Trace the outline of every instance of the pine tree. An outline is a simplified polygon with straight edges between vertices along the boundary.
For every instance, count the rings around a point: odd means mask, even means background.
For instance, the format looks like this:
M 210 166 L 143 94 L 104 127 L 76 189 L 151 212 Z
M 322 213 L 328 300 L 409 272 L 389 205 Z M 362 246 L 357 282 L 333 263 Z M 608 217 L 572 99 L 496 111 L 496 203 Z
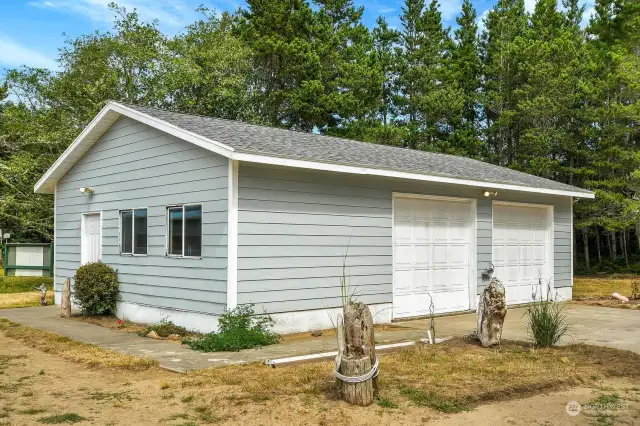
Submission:
M 478 49 L 478 27 L 476 21 L 476 12 L 470 0 L 463 0 L 461 15 L 456 18 L 458 26 L 454 33 L 455 37 L 455 43 L 452 50 L 452 56 L 450 61 L 452 82 L 458 85 L 464 99 L 463 108 L 453 121 L 453 145 L 458 147 L 462 154 L 470 157 L 479 158 L 482 153 L 482 143 L 478 134 L 480 117 L 479 92 L 481 87 L 482 67 Z
M 315 125 L 321 132 L 338 133 L 355 138 L 360 131 L 353 133 L 351 129 L 365 127 L 374 119 L 378 109 L 378 103 L 381 95 L 383 76 L 381 70 L 374 65 L 375 58 L 372 34 L 362 22 L 363 7 L 356 7 L 352 0 L 324 0 L 315 2 L 318 7 L 314 37 L 316 41 L 316 51 L 321 59 L 321 80 L 323 95 L 317 99 L 314 106 L 318 109 L 318 119 Z
M 481 48 L 485 82 L 483 90 L 483 105 L 485 118 L 486 137 L 489 161 L 508 166 L 514 164 L 518 150 L 520 135 L 520 126 L 516 112 L 518 99 L 517 90 L 521 83 L 522 79 L 517 52 L 514 45 L 516 39 L 523 36 L 527 27 L 527 17 L 524 6 L 524 0 L 499 0 L 485 20 L 485 29 L 481 38 Z
M 262 0 L 248 0 L 248 9 L 241 10 L 239 32 L 252 51 L 257 71 L 256 91 L 259 113 L 267 123 L 276 126 L 307 131 L 312 131 L 317 121 L 318 111 L 313 102 L 325 94 L 321 80 L 321 62 L 312 36 L 317 17 L 306 0 L 284 0 L 280 1 Z
M 620 232 L 624 237 L 627 229 L 635 228 L 640 218 L 638 201 L 633 198 L 638 188 L 633 176 L 640 167 L 640 84 L 640 62 L 636 32 L 628 30 L 639 17 L 637 3 L 631 0 L 597 0 L 595 7 L 596 11 L 587 30 L 590 36 L 588 40 L 590 76 L 588 83 L 589 90 L 586 94 L 585 112 L 591 124 L 590 144 L 590 178 L 584 184 L 596 190 L 597 200 L 585 202 L 577 212 L 577 223 L 597 224 L 614 235 Z
M 398 115 L 393 100 L 396 75 L 396 64 L 398 60 L 396 48 L 400 38 L 400 35 L 398 31 L 390 29 L 384 17 L 380 16 L 376 21 L 376 25 L 373 30 L 374 48 L 377 65 L 382 73 L 383 77 L 379 110 L 380 119 L 384 127 L 389 125 Z
M 424 0 L 405 0 L 401 16 L 402 28 L 399 45 L 395 51 L 398 58 L 396 87 L 395 91 L 397 95 L 395 101 L 400 116 L 404 116 L 404 123 L 407 128 L 409 136 L 405 142 L 407 146 L 415 148 L 417 143 L 414 135 L 417 133 L 417 128 L 422 117 L 419 116 L 419 100 L 421 95 L 418 89 L 419 85 L 418 81 L 424 66 L 421 59 L 421 50 L 424 43 L 423 26 L 422 17 L 425 6 Z

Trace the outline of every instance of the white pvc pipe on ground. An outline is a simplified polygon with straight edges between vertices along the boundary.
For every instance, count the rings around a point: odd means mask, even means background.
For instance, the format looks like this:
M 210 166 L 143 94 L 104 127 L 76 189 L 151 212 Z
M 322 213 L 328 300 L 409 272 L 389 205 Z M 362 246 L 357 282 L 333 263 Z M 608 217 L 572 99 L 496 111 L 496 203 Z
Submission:
M 337 351 L 328 352 L 315 354 L 296 356 L 277 359 L 271 359 L 265 360 L 265 364 L 274 368 L 279 365 L 291 364 L 292 363 L 309 361 L 327 358 L 334 358 L 338 353 Z M 414 345 L 417 343 L 413 341 L 381 345 L 376 345 L 376 352 L 381 351 Z

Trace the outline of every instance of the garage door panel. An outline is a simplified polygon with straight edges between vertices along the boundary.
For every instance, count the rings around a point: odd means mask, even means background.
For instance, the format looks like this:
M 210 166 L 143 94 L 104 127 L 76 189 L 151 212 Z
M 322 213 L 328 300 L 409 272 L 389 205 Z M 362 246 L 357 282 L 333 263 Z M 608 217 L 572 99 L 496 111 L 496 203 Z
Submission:
M 448 312 L 469 309 L 470 254 L 472 213 L 472 206 L 470 202 L 424 199 L 407 199 L 395 197 L 394 202 L 394 225 L 404 228 L 399 232 L 394 231 L 394 318 L 428 314 L 429 295 L 434 296 L 434 303 L 438 312 Z M 450 297 L 450 292 L 457 293 L 455 298 Z M 412 270 L 411 277 L 407 272 L 407 268 Z
M 394 248 L 394 257 L 396 266 L 401 267 L 410 266 L 412 263 L 412 259 L 413 253 L 411 244 L 396 244 Z
M 426 268 L 422 269 L 414 269 L 414 280 L 413 278 L 414 285 L 413 289 L 417 292 L 425 292 L 429 291 L 430 285 L 430 275 L 431 270 Z
M 394 235 L 397 242 L 403 240 L 410 241 L 411 239 L 411 228 L 412 230 L 411 224 L 412 224 L 410 219 L 402 218 L 396 218 L 394 228 Z
M 449 265 L 462 265 L 466 266 L 469 265 L 469 249 L 467 245 L 459 244 L 451 245 L 446 248 L 447 257 L 447 261 Z
M 447 265 L 447 245 L 437 244 L 433 246 L 433 264 L 435 267 L 445 265 Z
M 432 262 L 431 260 L 432 258 L 431 254 L 432 250 L 432 246 L 424 244 L 415 244 L 412 250 L 413 262 L 415 265 L 419 265 L 430 266 Z
M 396 268 L 394 272 L 396 281 L 394 288 L 397 294 L 409 292 L 411 290 L 413 282 L 413 269 L 407 268 L 400 268 L 396 266 Z

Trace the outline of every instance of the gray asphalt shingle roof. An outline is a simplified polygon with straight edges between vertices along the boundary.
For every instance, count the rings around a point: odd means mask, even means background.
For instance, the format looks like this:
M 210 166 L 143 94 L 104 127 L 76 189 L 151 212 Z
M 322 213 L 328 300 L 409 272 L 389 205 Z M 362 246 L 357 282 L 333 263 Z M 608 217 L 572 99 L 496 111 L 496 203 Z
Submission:
M 186 130 L 231 147 L 237 152 L 283 158 L 395 171 L 443 177 L 473 180 L 482 182 L 513 185 L 554 190 L 578 192 L 589 194 L 587 190 L 472 159 L 449 155 L 382 145 L 250 124 L 242 122 L 180 113 L 128 104 L 124 104 L 128 107 Z

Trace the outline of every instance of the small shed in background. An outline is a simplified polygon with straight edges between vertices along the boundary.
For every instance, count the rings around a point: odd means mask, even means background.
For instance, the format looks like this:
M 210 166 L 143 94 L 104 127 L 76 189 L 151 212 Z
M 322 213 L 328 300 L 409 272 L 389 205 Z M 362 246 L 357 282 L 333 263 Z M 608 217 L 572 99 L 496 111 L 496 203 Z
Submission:
M 4 259 L 4 276 L 53 276 L 53 256 L 54 252 L 52 243 L 7 243 L 5 246 Z

